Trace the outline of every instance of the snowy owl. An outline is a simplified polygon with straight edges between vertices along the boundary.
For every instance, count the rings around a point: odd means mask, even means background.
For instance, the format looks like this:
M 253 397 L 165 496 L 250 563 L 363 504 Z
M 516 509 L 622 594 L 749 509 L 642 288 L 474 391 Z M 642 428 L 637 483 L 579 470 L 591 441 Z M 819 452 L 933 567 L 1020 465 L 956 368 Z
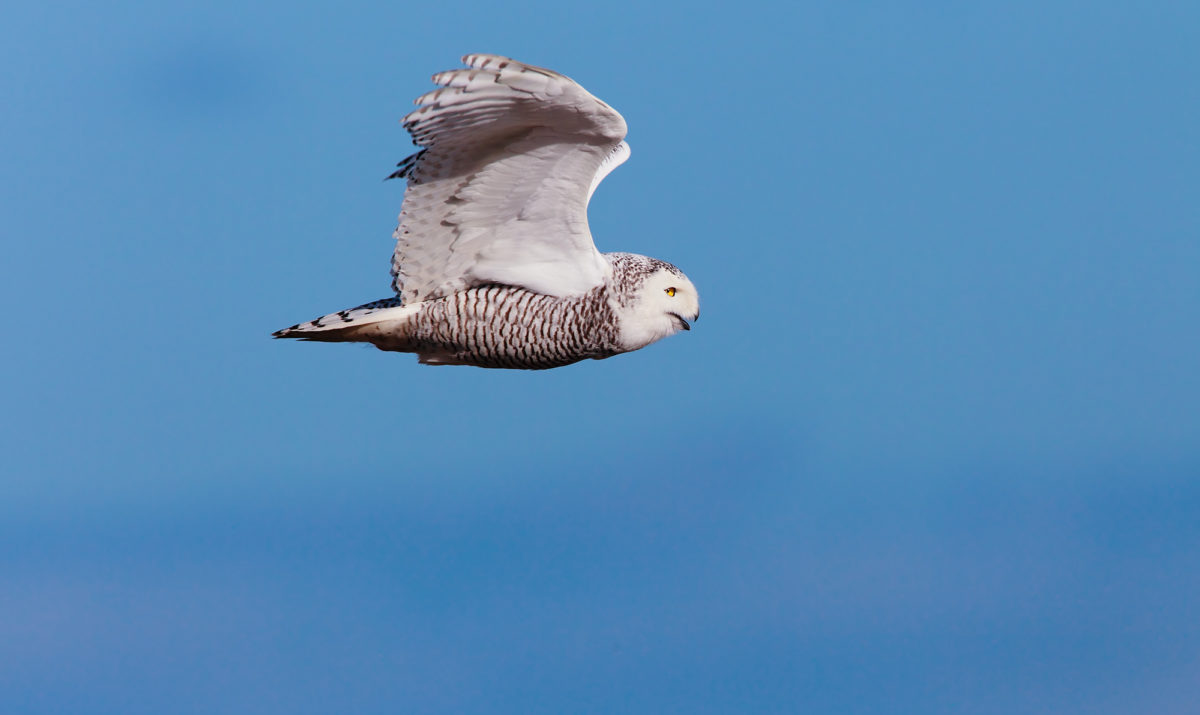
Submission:
M 392 264 L 394 296 L 335 313 L 276 332 L 275 338 L 369 342 L 383 350 L 416 353 L 421 363 L 499 368 L 546 369 L 636 350 L 684 329 L 699 316 L 699 296 L 691 281 L 671 263 L 631 253 L 598 253 L 589 230 L 586 208 L 600 180 L 629 157 L 625 122 L 619 113 L 562 74 L 495 55 L 471 54 L 462 59 L 469 68 L 435 74 L 432 81 L 441 87 L 418 98 L 403 124 L 421 149 L 400 163 L 391 178 L 407 179 Z

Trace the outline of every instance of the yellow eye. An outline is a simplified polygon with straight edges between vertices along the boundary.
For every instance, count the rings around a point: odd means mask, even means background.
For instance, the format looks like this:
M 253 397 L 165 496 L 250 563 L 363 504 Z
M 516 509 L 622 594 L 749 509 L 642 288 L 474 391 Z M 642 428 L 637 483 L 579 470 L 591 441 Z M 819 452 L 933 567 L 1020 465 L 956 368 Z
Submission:
M 676 288 L 674 287 L 670 287 L 665 290 L 665 291 L 668 296 L 673 297 L 675 296 L 676 292 Z

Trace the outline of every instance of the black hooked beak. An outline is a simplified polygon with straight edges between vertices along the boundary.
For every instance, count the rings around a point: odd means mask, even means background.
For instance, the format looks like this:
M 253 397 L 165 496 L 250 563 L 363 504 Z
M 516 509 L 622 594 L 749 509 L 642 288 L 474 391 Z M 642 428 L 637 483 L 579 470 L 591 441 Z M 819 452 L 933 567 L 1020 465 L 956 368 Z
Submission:
M 683 330 L 690 330 L 691 326 L 683 317 L 676 313 L 671 313 L 679 322 Z

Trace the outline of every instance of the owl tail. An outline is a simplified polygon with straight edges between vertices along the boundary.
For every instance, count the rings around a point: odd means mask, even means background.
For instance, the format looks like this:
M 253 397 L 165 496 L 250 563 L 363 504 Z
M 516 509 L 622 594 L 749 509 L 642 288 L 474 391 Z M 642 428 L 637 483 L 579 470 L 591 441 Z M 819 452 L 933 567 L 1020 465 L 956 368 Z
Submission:
M 383 338 L 392 339 L 403 339 L 408 318 L 417 310 L 417 306 L 403 306 L 398 296 L 379 300 L 353 308 L 326 315 L 311 321 L 300 323 L 273 333 L 273 338 L 293 338 L 302 340 L 334 342 L 349 341 L 376 342 Z

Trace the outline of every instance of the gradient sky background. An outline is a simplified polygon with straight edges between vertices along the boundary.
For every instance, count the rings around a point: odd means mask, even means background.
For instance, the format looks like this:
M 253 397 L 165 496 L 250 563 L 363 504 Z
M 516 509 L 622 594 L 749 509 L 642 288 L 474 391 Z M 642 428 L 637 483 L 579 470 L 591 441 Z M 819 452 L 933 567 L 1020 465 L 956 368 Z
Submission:
M 995 3 L 329 3 L 16 3 L 0 24 L 4 343 L 0 495 L 0 712 L 23 713 L 1064 713 L 1195 713 L 1200 681 L 1200 4 L 1038 1 Z M 679 264 L 700 287 L 704 317 L 692 331 L 631 355 L 539 373 L 429 367 L 370 348 L 271 342 L 271 330 L 387 295 L 391 234 L 404 187 L 380 180 L 412 149 L 398 122 L 433 74 L 472 51 L 503 53 L 571 75 L 626 116 L 634 158 L 606 180 L 590 209 L 599 248 L 643 252 Z

